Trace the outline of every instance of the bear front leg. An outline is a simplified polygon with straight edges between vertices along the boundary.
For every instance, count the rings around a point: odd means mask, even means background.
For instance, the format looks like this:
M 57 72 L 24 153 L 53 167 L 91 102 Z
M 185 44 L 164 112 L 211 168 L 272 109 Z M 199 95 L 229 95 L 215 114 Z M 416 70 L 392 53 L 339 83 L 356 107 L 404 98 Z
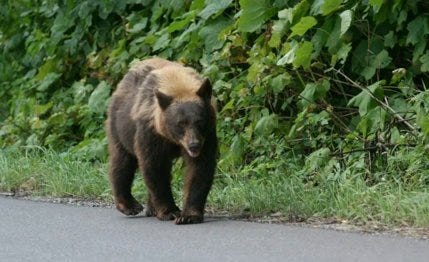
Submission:
M 139 160 L 140 166 L 143 171 L 143 175 L 145 183 L 149 191 L 148 203 L 145 212 L 147 216 L 155 216 L 159 219 L 164 221 L 167 220 L 174 220 L 180 213 L 180 209 L 176 206 L 171 189 L 171 177 L 172 161 L 165 160 L 161 161 L 162 157 L 153 159 L 149 156 Z
M 180 217 L 176 218 L 175 223 L 178 224 L 184 224 L 203 223 L 204 209 L 207 197 L 213 182 L 215 167 L 215 155 L 209 155 L 201 158 L 196 158 L 186 157 L 186 175 L 184 189 L 184 207 Z
M 134 174 L 136 170 L 137 162 L 134 156 L 131 155 L 117 143 L 111 141 L 109 144 L 109 178 L 111 185 L 116 207 L 119 211 L 128 216 L 132 215 L 136 215 L 142 211 L 143 209 L 142 205 L 132 196 L 131 189 L 134 178 Z

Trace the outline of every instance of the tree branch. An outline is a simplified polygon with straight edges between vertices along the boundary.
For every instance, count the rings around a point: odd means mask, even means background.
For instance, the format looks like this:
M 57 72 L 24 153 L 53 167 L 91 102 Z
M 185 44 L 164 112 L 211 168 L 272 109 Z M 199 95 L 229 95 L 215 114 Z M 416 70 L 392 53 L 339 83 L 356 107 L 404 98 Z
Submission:
M 346 75 L 340 71 L 334 68 L 333 69 L 345 79 L 350 82 L 353 86 L 366 91 L 371 97 L 373 99 L 384 109 L 389 112 L 397 119 L 401 122 L 402 122 L 410 129 L 414 132 L 416 132 L 416 128 L 410 123 L 400 115 L 392 108 L 386 103 L 379 99 L 366 87 L 360 85 L 351 79 Z

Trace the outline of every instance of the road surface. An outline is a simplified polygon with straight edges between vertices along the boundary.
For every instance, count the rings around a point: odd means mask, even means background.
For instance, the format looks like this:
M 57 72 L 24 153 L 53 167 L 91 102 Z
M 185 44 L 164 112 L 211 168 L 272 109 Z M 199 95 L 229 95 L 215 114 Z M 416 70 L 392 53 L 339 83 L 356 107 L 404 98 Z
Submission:
M 114 209 L 104 208 L 83 207 L 0 197 L 0 261 L 157 261 L 256 261 L 260 262 L 275 261 L 429 261 L 429 241 L 395 236 L 352 233 L 284 225 L 254 223 L 212 218 L 207 218 L 204 224 L 178 226 L 170 222 L 161 222 L 154 218 L 138 217 L 131 218 L 123 216 Z

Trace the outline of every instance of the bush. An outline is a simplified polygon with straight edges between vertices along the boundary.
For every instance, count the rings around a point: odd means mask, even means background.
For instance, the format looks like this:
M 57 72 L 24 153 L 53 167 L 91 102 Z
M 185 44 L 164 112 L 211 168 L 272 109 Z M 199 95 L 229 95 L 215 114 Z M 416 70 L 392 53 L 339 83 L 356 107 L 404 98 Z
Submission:
M 316 183 L 315 174 L 352 168 L 353 172 L 367 177 L 368 182 L 375 183 L 384 176 L 375 175 L 389 167 L 397 169 L 399 174 L 405 174 L 409 168 L 417 166 L 423 170 L 428 184 L 429 91 L 425 84 L 429 79 L 429 49 L 426 42 L 429 31 L 428 5 L 426 1 L 336 0 L 295 1 L 275 0 L 166 1 L 162 0 L 88 1 L 19 0 L 7 2 L 0 12 L 0 95 L 3 102 L 0 106 L 0 143 L 3 147 L 29 145 L 49 147 L 61 151 L 69 151 L 92 158 L 104 159 L 106 155 L 104 125 L 105 113 L 110 94 L 131 61 L 155 55 L 182 62 L 199 69 L 213 81 L 219 104 L 220 169 L 225 172 L 261 176 L 288 174 L 291 167 L 300 166 L 297 170 L 310 183 Z M 415 156 L 396 163 L 390 161 L 406 154 Z M 411 160 L 420 158 L 420 165 Z

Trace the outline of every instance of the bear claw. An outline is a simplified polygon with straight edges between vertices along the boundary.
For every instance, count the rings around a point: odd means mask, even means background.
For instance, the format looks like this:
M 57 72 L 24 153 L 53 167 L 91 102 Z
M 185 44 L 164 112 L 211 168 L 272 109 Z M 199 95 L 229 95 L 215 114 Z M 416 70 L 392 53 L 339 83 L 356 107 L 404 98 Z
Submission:
M 182 216 L 184 215 L 177 217 L 175 220 L 175 224 L 180 225 L 187 224 L 191 224 L 202 223 L 203 221 L 203 216 L 198 215 Z
M 180 216 L 180 210 L 176 210 L 174 211 L 167 212 L 163 213 L 160 213 L 156 215 L 157 218 L 162 221 L 166 221 L 173 220 Z

